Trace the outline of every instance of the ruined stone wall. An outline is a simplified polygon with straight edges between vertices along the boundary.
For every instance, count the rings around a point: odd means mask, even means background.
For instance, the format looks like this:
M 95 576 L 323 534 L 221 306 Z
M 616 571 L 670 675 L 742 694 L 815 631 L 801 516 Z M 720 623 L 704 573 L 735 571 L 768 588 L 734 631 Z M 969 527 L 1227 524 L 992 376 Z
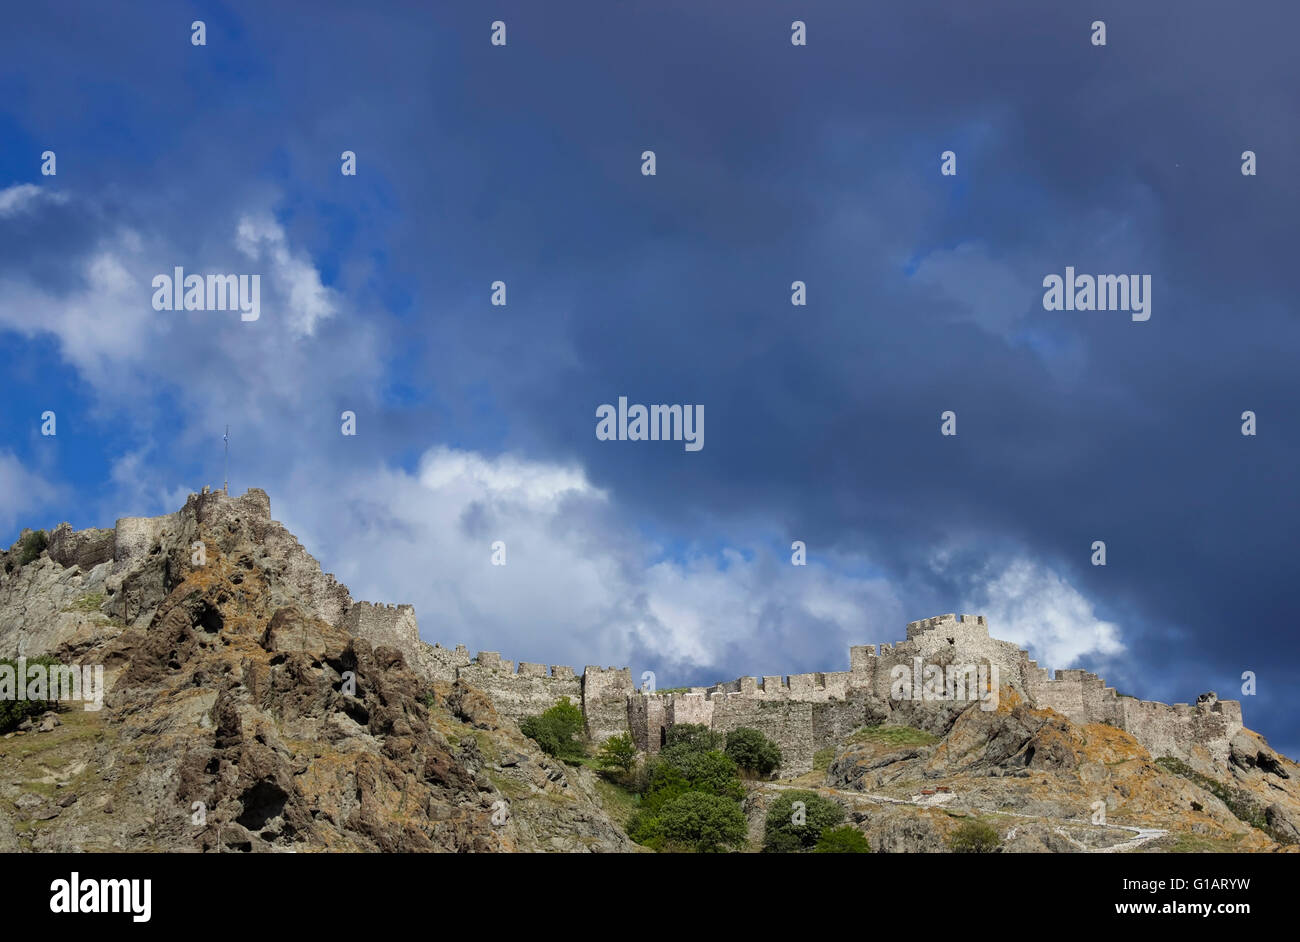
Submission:
M 1119 709 L 1122 719 L 1120 726 L 1133 734 L 1154 757 L 1172 756 L 1196 765 L 1205 762 L 1223 763 L 1228 760 L 1231 740 L 1242 728 L 1241 704 L 1237 701 L 1221 701 L 1211 698 L 1192 705 L 1181 703 L 1170 706 L 1162 703 L 1119 698 Z
M 665 742 L 667 726 L 665 698 L 636 692 L 628 697 L 628 719 L 630 732 L 638 750 L 652 755 L 657 753 Z
M 84 572 L 88 572 L 96 566 L 114 560 L 116 535 L 114 529 L 89 529 L 76 531 L 65 521 L 50 533 L 47 549 L 51 559 L 65 567 L 77 566 Z
M 164 536 L 178 528 L 181 521 L 181 511 L 157 517 L 128 517 L 117 519 L 114 531 L 114 553 L 115 569 L 121 569 L 150 553 L 154 548 L 159 546 Z
M 581 683 L 582 703 L 588 735 L 593 741 L 600 742 L 612 736 L 629 731 L 629 698 L 634 692 L 630 668 L 586 666 Z
M 749 698 L 736 692 L 713 697 L 713 729 L 723 732 L 742 727 L 756 728 L 778 746 L 782 754 L 781 775 L 794 776 L 811 770 L 816 749 L 813 714 L 815 703 L 808 701 Z
M 1172 755 L 1188 761 L 1226 760 L 1230 739 L 1242 728 L 1241 703 L 1204 696 L 1196 705 L 1156 703 L 1121 697 L 1094 673 L 1060 669 L 1053 678 L 1016 645 L 991 637 L 984 616 L 947 614 L 909 623 L 904 642 L 850 647 L 849 670 L 740 678 L 684 694 L 646 695 L 634 690 L 629 668 L 588 667 L 580 678 L 568 667 L 504 661 L 495 652 L 483 652 L 473 661 L 462 644 L 451 650 L 422 641 L 412 606 L 353 602 L 347 589 L 328 573 L 272 515 L 268 496 L 255 487 L 236 499 L 220 491 L 191 494 L 180 511 L 157 517 L 123 517 L 113 529 L 73 531 L 66 523 L 51 532 L 48 558 L 67 570 L 100 571 L 110 615 L 144 619 L 166 586 L 156 585 L 167 566 L 147 564 L 151 555 L 186 551 L 200 524 L 222 552 L 250 533 L 259 547 L 252 557 L 235 563 L 268 571 L 273 603 L 296 605 L 375 644 L 397 647 L 415 671 L 429 681 L 464 680 L 485 690 L 501 713 L 517 720 L 544 711 L 565 696 L 582 706 L 589 736 L 596 741 L 630 730 L 639 749 L 656 752 L 667 730 L 676 723 L 700 723 L 724 732 L 745 724 L 757 728 L 778 744 L 786 756 L 785 775 L 809 769 L 815 749 L 836 744 L 860 726 L 898 716 L 899 723 L 925 721 L 924 703 L 893 704 L 891 684 L 895 667 L 913 670 L 914 659 L 943 668 L 997 667 L 999 685 L 1021 690 L 1035 707 L 1055 709 L 1076 723 L 1106 722 L 1128 731 L 1155 756 Z
M 515 662 L 502 660 L 497 652 L 480 652 L 474 662 L 457 669 L 457 677 L 487 693 L 499 713 L 517 721 L 529 716 L 540 714 L 567 696 L 575 706 L 582 706 L 582 685 L 571 667 L 556 665 L 548 673 L 545 664 L 522 662 L 516 667 Z

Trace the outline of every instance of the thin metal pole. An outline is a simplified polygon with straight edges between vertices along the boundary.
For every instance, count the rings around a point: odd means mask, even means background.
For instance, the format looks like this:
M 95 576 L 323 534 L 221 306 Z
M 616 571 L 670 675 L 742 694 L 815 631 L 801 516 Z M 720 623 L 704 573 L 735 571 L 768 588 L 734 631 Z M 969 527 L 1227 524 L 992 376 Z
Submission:
M 229 426 L 227 425 L 223 440 L 225 444 L 225 461 L 223 471 L 223 493 L 228 494 L 228 465 L 229 447 L 228 443 L 229 435 Z

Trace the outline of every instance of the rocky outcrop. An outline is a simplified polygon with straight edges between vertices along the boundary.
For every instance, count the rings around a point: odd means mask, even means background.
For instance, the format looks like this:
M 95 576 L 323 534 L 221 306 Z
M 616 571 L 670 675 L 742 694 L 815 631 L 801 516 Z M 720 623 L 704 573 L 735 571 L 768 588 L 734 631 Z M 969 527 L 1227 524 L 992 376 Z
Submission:
M 1272 751 L 1259 735 L 1243 730 L 1232 739 L 1232 763 L 1202 770 L 1174 757 L 1153 757 L 1131 733 L 1103 723 L 1077 725 L 1052 709 L 1035 709 L 1008 689 L 995 712 L 968 707 L 939 735 L 893 722 L 849 738 L 840 745 L 819 782 L 805 775 L 799 786 L 818 789 L 851 808 L 851 818 L 878 851 L 945 851 L 949 837 L 962 821 L 976 818 L 996 829 L 1001 852 L 1120 852 L 1131 850 L 1300 851 L 1300 790 L 1296 783 L 1297 764 Z
M 0 576 L 0 654 L 54 653 L 62 662 L 103 666 L 107 692 L 100 712 L 67 703 L 54 720 L 0 737 L 0 845 L 23 850 L 288 851 L 623 851 L 634 846 L 601 810 L 587 778 L 543 754 L 469 684 L 430 684 L 411 670 L 399 649 L 357 637 L 340 624 L 349 597 L 271 518 L 264 493 L 251 491 L 242 498 L 195 494 L 180 512 L 142 524 L 137 517 L 81 540 L 59 528 L 43 556 Z M 113 533 L 114 558 L 105 560 L 106 533 Z

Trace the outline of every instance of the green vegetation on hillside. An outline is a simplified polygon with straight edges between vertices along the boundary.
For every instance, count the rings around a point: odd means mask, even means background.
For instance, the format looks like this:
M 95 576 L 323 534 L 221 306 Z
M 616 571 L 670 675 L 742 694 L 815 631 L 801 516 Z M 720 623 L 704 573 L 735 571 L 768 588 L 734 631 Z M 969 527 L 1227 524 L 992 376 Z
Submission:
M 756 729 L 742 727 L 729 731 L 726 736 L 725 747 L 726 754 L 735 761 L 738 767 L 745 772 L 762 776 L 768 775 L 780 766 L 783 757 L 779 747 Z
M 811 850 L 816 847 L 825 832 L 840 825 L 845 815 L 844 809 L 836 802 L 812 791 L 790 790 L 781 793 L 771 804 L 766 817 L 763 844 L 764 852 L 786 853 Z
M 938 737 L 926 731 L 906 726 L 875 725 L 862 727 L 849 736 L 846 741 L 850 744 L 862 744 L 866 743 L 896 747 L 919 745 L 930 745 L 938 741 Z
M 958 827 L 948 838 L 949 848 L 955 853 L 991 853 L 998 847 L 1000 840 L 998 830 L 986 822 L 979 820 L 970 820 Z
M 813 850 L 814 853 L 870 853 L 870 846 L 865 836 L 855 826 L 845 824 L 838 827 L 825 829 Z
M 578 762 L 586 756 L 586 750 L 581 738 L 584 728 L 584 719 L 581 709 L 570 701 L 568 697 L 563 697 L 560 702 L 539 715 L 526 717 L 519 725 L 524 735 L 534 740 L 547 755 L 569 762 Z
M 747 826 L 740 802 L 744 794 L 736 762 L 724 752 L 725 737 L 699 724 L 677 724 L 668 731 L 668 742 L 660 754 L 647 760 L 634 788 L 639 794 L 639 808 L 628 822 L 627 831 L 632 840 L 657 850 L 711 852 L 730 850 L 743 846 L 747 838 Z
M 1187 763 L 1175 757 L 1166 756 L 1156 759 L 1156 765 L 1166 771 L 1180 776 L 1212 794 L 1222 802 L 1235 817 L 1247 824 L 1264 832 L 1280 843 L 1289 843 L 1288 839 L 1269 826 L 1262 805 L 1245 790 L 1221 783 L 1192 769 Z
M 37 530 L 27 534 L 20 540 L 18 562 L 20 567 L 29 563 L 37 558 L 48 547 L 48 537 L 45 531 Z

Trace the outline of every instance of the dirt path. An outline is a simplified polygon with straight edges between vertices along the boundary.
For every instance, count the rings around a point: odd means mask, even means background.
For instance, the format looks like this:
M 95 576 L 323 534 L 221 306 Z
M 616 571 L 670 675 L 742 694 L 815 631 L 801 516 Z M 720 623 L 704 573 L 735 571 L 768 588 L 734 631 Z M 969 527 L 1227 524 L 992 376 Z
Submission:
M 776 790 L 806 790 L 843 796 L 847 799 L 925 807 L 943 807 L 958 797 L 955 793 L 936 793 L 935 795 L 909 799 L 903 799 L 869 793 L 843 790 L 822 786 L 802 786 L 769 782 L 760 784 L 762 788 Z M 1066 823 L 1123 830 L 1134 833 L 1135 837 L 1108 847 L 1092 848 L 1080 843 L 1058 826 L 1055 831 L 1084 853 L 1121 853 L 1130 852 L 1151 841 L 1167 835 L 1168 830 L 1115 824 L 1094 825 L 1089 821 L 1076 821 L 1067 819 Z M 998 815 L 1006 815 L 1044 822 L 1050 820 L 1037 816 L 998 810 Z M 1008 840 L 1015 835 L 1017 827 L 1012 827 L 1007 836 Z M 975 813 L 973 809 L 961 808 L 963 810 Z

